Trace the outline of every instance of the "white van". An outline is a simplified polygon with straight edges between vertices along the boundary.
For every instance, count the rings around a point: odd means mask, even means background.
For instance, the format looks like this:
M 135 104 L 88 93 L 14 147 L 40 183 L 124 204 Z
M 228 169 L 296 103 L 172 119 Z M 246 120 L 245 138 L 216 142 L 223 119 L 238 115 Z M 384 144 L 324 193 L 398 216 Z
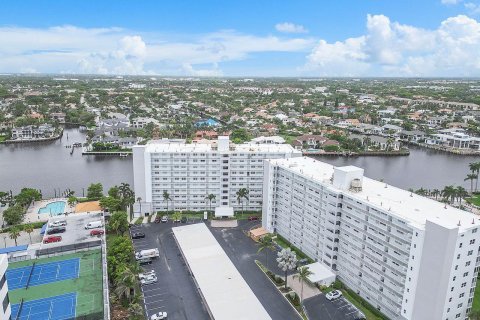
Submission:
M 93 221 L 91 222 L 90 222 L 85 225 L 85 229 L 92 229 L 99 228 L 103 227 L 103 225 L 102 221 Z
M 135 253 L 135 256 L 137 260 L 145 258 L 152 258 L 159 257 L 159 250 L 155 248 L 156 249 L 150 249 L 142 250 L 138 252 Z

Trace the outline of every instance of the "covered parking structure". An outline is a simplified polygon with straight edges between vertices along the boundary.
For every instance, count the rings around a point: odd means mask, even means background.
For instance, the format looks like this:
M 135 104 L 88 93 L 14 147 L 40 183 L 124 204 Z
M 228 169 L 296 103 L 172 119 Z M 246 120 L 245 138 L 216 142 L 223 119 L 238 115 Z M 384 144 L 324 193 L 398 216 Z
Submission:
M 208 228 L 204 223 L 195 224 L 176 227 L 172 229 L 177 243 L 199 289 L 201 295 L 206 304 L 208 311 L 213 319 L 218 320 L 269 320 L 271 318 L 265 309 Z

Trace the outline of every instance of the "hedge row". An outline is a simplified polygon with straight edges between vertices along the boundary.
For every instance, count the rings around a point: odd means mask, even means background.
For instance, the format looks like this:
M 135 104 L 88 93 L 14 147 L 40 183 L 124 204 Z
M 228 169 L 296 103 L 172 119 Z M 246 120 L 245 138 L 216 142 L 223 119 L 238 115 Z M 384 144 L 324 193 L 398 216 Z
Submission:
M 47 222 L 33 222 L 35 223 L 30 223 L 17 225 L 11 226 L 1 229 L 0 233 L 6 233 L 10 232 L 11 229 L 15 227 L 16 228 L 17 228 L 21 231 L 22 231 L 27 227 L 25 226 L 31 225 L 35 229 L 42 228 L 42 226 Z

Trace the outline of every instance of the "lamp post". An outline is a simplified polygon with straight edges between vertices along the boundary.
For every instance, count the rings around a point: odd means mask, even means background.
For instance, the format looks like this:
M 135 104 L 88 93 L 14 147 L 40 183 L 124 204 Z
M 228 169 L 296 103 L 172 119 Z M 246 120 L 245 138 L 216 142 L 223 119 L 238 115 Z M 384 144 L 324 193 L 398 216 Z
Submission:
M 6 249 L 6 236 L 3 236 L 4 242 L 4 246 Z

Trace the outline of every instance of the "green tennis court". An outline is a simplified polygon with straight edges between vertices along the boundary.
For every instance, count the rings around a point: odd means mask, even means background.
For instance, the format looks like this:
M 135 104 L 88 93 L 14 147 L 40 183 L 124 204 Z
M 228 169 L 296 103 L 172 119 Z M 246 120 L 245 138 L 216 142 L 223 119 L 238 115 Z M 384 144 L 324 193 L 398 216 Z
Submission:
M 33 260 L 17 262 L 9 264 L 9 269 L 13 269 L 31 266 L 34 262 L 37 264 L 43 264 L 64 261 L 79 258 L 79 267 L 78 278 L 73 278 L 32 286 L 27 289 L 23 288 L 16 289 L 9 291 L 9 295 L 12 305 L 20 303 L 23 298 L 25 306 L 29 301 L 39 300 L 76 293 L 75 315 L 77 317 L 93 315 L 98 315 L 103 313 L 103 283 L 101 257 L 101 250 L 92 250 L 83 252 Z

